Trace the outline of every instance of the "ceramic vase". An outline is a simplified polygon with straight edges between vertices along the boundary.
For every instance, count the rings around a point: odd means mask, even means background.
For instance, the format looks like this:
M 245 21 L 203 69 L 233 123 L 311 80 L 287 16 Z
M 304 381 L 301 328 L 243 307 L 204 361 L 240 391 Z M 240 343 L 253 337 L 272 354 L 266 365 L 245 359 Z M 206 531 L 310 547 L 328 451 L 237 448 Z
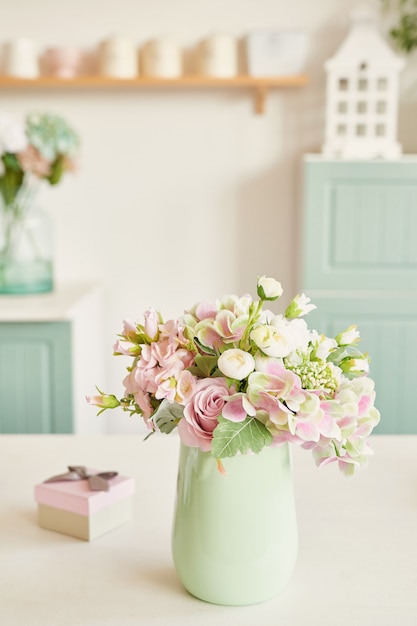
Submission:
M 296 562 L 298 538 L 293 491 L 291 463 L 289 445 L 265 447 L 259 454 L 248 454 L 222 459 L 225 475 L 219 472 L 216 460 L 207 452 L 181 444 L 179 462 L 177 491 L 172 540 L 173 561 L 181 582 L 191 594 L 207 602 L 224 605 L 243 605 L 259 603 L 277 595 L 289 581 Z

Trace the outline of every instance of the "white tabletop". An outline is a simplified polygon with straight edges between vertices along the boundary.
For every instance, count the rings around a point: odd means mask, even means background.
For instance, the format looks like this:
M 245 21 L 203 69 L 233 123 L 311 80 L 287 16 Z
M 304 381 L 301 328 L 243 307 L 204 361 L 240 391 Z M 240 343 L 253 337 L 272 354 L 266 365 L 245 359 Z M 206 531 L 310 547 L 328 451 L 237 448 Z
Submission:
M 263 604 L 245 607 L 225 607 L 208 604 L 194 598 L 184 591 L 176 576 L 170 553 L 170 534 L 175 495 L 178 443 L 176 436 L 156 435 L 145 443 L 138 436 L 0 435 L 0 623 L 9 626 L 122 626 L 126 625 L 195 626 L 223 625 L 230 626 L 411 626 L 417 624 L 417 436 L 373 436 L 372 443 L 375 453 L 368 468 L 352 479 L 343 477 L 334 465 L 316 470 L 310 452 L 293 448 L 294 478 L 300 541 L 298 562 L 292 580 L 281 595 Z M 67 464 L 84 464 L 133 476 L 136 483 L 133 520 L 90 543 L 38 528 L 32 485 L 66 469 Z

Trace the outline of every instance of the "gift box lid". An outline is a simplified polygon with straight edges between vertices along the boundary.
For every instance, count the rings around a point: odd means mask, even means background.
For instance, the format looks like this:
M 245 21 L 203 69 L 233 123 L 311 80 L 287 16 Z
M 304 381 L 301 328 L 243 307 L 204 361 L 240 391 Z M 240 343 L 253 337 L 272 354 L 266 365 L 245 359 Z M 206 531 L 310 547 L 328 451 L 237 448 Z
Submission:
M 59 481 L 60 482 L 42 483 L 35 486 L 34 493 L 36 502 L 64 510 L 83 515 L 91 515 L 112 504 L 130 496 L 134 493 L 134 478 L 118 475 L 108 481 L 109 491 L 94 491 L 90 489 L 87 480 Z M 100 470 L 88 469 L 88 474 L 97 474 Z

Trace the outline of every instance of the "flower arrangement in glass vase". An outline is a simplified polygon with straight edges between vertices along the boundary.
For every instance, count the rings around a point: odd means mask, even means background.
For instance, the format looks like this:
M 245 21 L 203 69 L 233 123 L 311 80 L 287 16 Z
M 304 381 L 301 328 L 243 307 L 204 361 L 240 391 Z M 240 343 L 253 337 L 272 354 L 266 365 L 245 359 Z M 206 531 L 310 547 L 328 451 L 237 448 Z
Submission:
M 31 112 L 23 122 L 5 114 L 0 114 L 0 293 L 22 293 L 42 291 L 49 291 L 52 287 L 52 268 L 50 235 L 46 231 L 48 224 L 44 214 L 34 213 L 36 207 L 35 202 L 40 182 L 45 181 L 52 186 L 58 184 L 66 172 L 75 170 L 75 160 L 79 147 L 79 137 L 63 118 L 53 114 Z
M 171 433 L 177 427 L 182 443 L 209 453 L 216 459 L 220 471 L 224 471 L 221 459 L 249 452 L 258 453 L 266 446 L 274 446 L 291 442 L 311 451 L 318 467 L 336 461 L 345 475 L 351 475 L 356 468 L 365 466 L 372 451 L 367 441 L 368 436 L 379 421 L 380 415 L 374 405 L 375 397 L 374 382 L 369 376 L 369 358 L 356 347 L 360 333 L 353 325 L 332 338 L 309 329 L 303 316 L 316 308 L 304 294 L 297 295 L 281 315 L 264 308 L 265 302 L 277 300 L 283 293 L 281 284 L 274 279 L 263 276 L 257 280 L 257 301 L 247 294 L 242 297 L 229 295 L 215 302 L 199 302 L 177 319 L 164 321 L 160 313 L 152 309 L 145 311 L 143 324 L 124 322 L 124 327 L 114 347 L 114 354 L 129 356 L 133 361 L 124 380 L 125 395 L 121 398 L 99 391 L 99 395 L 87 397 L 87 401 L 102 411 L 119 407 L 131 414 L 140 414 L 151 432 Z

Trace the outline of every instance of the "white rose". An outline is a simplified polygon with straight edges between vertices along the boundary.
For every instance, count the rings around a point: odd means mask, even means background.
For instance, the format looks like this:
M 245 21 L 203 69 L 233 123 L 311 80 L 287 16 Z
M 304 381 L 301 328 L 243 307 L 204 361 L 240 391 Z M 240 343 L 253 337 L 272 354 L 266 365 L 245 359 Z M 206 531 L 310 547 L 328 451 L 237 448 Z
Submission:
M 276 356 L 285 357 L 297 350 L 306 351 L 309 343 L 310 335 L 306 322 L 300 319 L 295 319 L 290 321 L 286 319 L 281 315 L 276 315 L 271 320 L 271 325 L 275 330 L 277 339 L 280 337 L 282 347 L 284 342 L 286 347 L 285 353 L 281 351 L 279 355 L 275 354 L 270 354 L 270 356 Z
M 250 338 L 261 351 L 268 356 L 278 358 L 282 358 L 288 355 L 292 350 L 292 346 L 287 333 L 283 332 L 286 329 L 278 329 L 270 325 L 259 325 L 252 330 L 250 334 Z
M 264 300 L 274 300 L 278 298 L 282 295 L 283 291 L 281 283 L 274 279 L 263 276 L 258 279 L 257 290 L 259 297 Z
M 255 362 L 252 355 L 240 349 L 231 349 L 226 351 L 219 357 L 217 365 L 219 369 L 226 377 L 235 379 L 236 380 L 241 380 L 247 377 L 255 368 Z

